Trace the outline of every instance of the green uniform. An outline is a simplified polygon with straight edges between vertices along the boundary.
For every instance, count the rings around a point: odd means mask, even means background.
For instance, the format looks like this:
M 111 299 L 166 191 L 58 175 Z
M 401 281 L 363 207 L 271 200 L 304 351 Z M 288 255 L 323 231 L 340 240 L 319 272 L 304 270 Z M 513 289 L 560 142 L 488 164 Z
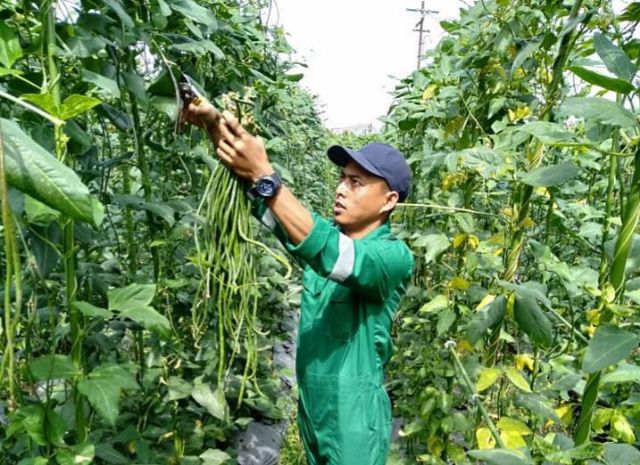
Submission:
M 254 214 L 277 235 L 288 250 L 302 262 L 304 268 L 302 300 L 296 354 L 296 375 L 299 388 L 298 425 L 310 465 L 384 465 L 388 453 L 392 421 L 390 400 L 383 386 L 383 370 L 393 351 L 390 332 L 393 315 L 405 291 L 405 286 L 413 267 L 413 258 L 407 246 L 391 234 L 389 224 L 385 223 L 361 239 L 354 240 L 341 233 L 335 224 L 313 213 L 314 228 L 303 241 L 295 245 L 290 242 L 273 214 L 261 200 L 254 200 Z

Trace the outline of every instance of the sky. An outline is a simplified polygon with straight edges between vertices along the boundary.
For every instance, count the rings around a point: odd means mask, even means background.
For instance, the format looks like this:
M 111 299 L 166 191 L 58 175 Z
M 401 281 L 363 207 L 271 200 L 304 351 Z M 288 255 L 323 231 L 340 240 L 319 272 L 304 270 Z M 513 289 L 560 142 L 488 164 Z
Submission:
M 325 0 L 318 2 L 295 0 L 274 0 L 270 22 L 280 24 L 288 34 L 288 40 L 296 51 L 294 56 L 307 64 L 309 68 L 301 70 L 305 75 L 301 83 L 314 94 L 318 95 L 326 126 L 332 129 L 337 129 L 372 124 L 379 127 L 378 118 L 386 114 L 392 100 L 391 93 L 398 79 L 408 76 L 417 66 L 418 32 L 413 31 L 421 15 L 406 9 L 421 9 L 421 0 Z M 424 7 L 440 13 L 427 15 L 424 28 L 432 32 L 425 34 L 425 47 L 430 48 L 436 45 L 442 35 L 439 20 L 459 18 L 459 8 L 465 5 L 461 0 L 427 0 Z

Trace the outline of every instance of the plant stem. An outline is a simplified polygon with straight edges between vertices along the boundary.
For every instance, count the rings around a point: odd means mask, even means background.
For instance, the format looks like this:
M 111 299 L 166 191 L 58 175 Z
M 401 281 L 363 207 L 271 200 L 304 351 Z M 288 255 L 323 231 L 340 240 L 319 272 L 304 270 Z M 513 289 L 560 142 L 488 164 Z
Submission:
M 506 448 L 495 425 L 488 413 L 478 394 L 475 390 L 475 388 L 455 349 L 455 343 L 452 341 L 448 341 L 446 345 L 454 359 L 456 366 L 458 369 L 461 379 L 469 391 L 472 398 L 480 411 L 485 422 L 496 442 L 500 448 Z
M 74 221 L 68 218 L 63 224 L 63 246 L 65 289 L 65 300 L 70 326 L 71 348 L 71 359 L 75 367 L 82 371 L 82 339 L 81 316 L 74 304 L 77 291 Z M 43 42 L 46 48 L 48 68 L 48 79 L 52 86 L 48 90 L 53 98 L 55 105 L 60 105 L 61 101 L 60 76 L 55 57 L 56 44 L 55 23 L 55 6 L 52 2 L 46 12 L 43 23 L 45 36 Z M 84 399 L 77 389 L 77 380 L 73 388 L 74 401 L 75 405 L 76 433 L 78 443 L 82 443 L 86 440 L 87 430 L 84 414 Z M 66 153 L 66 140 L 60 124 L 54 124 L 56 156 L 59 160 L 64 160 Z

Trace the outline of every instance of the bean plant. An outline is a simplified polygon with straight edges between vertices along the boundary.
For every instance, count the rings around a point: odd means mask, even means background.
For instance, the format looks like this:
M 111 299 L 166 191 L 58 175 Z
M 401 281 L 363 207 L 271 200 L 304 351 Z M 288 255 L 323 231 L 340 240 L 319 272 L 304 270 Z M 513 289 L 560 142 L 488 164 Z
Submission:
M 211 143 L 199 129 L 180 127 L 177 87 L 182 72 L 218 107 L 240 110 L 248 127 L 265 139 L 270 156 L 283 177 L 313 209 L 328 204 L 325 137 L 314 98 L 299 87 L 290 48 L 266 1 L 104 0 L 25 2 L 2 0 L 0 4 L 0 201 L 2 216 L 0 264 L 3 287 L 0 344 L 0 463 L 25 465 L 62 464 L 217 464 L 234 462 L 236 433 L 255 420 L 276 421 L 290 415 L 291 404 L 269 350 L 280 337 L 277 321 L 296 304 L 294 275 L 282 251 L 251 217 L 243 186 L 216 160 Z
M 382 135 L 408 153 L 416 181 L 410 201 L 397 214 L 399 234 L 412 245 L 417 258 L 412 288 L 396 320 L 397 349 L 389 378 L 396 414 L 406 422 L 400 432 L 403 455 L 425 463 L 550 464 L 638 464 L 638 344 L 637 323 L 640 239 L 638 232 L 639 138 L 637 107 L 638 40 L 634 34 L 640 17 L 637 2 L 615 11 L 611 2 L 579 1 L 569 3 L 483 1 L 461 10 L 460 20 L 441 22 L 447 34 L 427 56 L 427 64 L 400 83 Z

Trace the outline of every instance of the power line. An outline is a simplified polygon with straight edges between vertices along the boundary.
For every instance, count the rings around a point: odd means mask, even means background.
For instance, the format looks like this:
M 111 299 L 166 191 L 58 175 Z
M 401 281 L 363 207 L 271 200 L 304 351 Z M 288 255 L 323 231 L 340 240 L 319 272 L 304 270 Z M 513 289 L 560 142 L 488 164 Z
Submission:
M 423 52 L 424 42 L 424 33 L 430 33 L 430 30 L 424 28 L 424 23 L 425 17 L 429 14 L 438 14 L 440 11 L 436 10 L 425 9 L 425 1 L 423 0 L 421 3 L 421 9 L 407 9 L 407 11 L 412 12 L 416 12 L 420 13 L 420 19 L 414 27 L 413 31 L 419 33 L 418 45 L 417 64 L 417 69 L 419 69 L 421 65 Z

